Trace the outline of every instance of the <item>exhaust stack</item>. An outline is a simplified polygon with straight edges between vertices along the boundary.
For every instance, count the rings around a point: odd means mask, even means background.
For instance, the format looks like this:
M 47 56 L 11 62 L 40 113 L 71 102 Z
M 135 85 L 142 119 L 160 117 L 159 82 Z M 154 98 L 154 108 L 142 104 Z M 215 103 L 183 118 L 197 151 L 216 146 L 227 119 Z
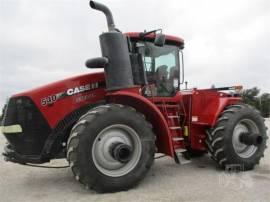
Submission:
M 107 19 L 108 31 L 103 33 L 99 36 L 100 43 L 103 60 L 104 62 L 104 57 L 109 62 L 104 66 L 105 73 L 106 85 L 107 91 L 110 91 L 124 89 L 134 87 L 134 84 L 130 59 L 128 45 L 126 36 L 122 34 L 119 30 L 115 28 L 115 26 L 112 14 L 108 7 L 100 3 L 94 1 L 90 1 L 90 7 L 96 10 L 98 10 L 104 13 Z
M 107 21 L 108 30 L 110 31 L 114 31 L 115 30 L 115 26 L 112 14 L 109 8 L 106 6 L 100 3 L 94 1 L 90 1 L 90 7 L 93 9 L 103 12 L 105 14 Z

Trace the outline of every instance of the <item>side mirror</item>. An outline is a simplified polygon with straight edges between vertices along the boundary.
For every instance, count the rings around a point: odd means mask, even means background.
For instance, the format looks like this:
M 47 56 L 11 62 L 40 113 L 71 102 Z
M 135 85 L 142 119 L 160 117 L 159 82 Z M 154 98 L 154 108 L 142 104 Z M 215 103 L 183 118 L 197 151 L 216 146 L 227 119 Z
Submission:
M 95 58 L 89 59 L 85 62 L 86 67 L 91 68 L 105 68 L 106 66 L 109 62 L 108 58 L 104 57 L 99 57 Z
M 164 34 L 159 33 L 158 35 L 157 33 L 154 41 L 154 43 L 157 47 L 158 46 L 162 47 L 165 43 L 166 36 Z

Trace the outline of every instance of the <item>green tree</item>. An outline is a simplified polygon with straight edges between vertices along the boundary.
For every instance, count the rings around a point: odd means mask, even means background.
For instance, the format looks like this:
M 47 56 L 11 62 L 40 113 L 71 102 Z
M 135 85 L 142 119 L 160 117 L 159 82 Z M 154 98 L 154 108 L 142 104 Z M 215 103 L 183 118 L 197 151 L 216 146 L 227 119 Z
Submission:
M 243 99 L 244 103 L 246 103 L 258 109 L 264 117 L 269 117 L 270 115 L 270 94 L 268 93 L 263 93 L 262 95 L 258 95 L 260 94 L 260 89 L 256 88 L 258 87 L 254 87 L 250 89 L 246 89 L 242 91 L 241 95 Z
M 266 117 L 270 117 L 270 95 L 269 93 L 266 93 L 262 94 L 259 98 L 260 106 L 260 110 L 263 116 Z
M 259 104 L 260 106 L 258 96 L 260 92 L 260 90 L 256 87 L 254 87 L 250 89 L 244 89 L 241 94 L 242 97 L 244 102 L 245 103 L 255 107 L 258 109 L 259 109 Z

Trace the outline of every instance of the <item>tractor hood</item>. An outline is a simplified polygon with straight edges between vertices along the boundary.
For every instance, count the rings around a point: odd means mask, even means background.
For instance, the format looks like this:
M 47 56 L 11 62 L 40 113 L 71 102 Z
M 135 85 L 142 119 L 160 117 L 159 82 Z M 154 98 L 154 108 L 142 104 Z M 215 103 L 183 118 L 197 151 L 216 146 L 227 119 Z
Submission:
M 9 100 L 16 100 L 17 104 L 21 102 L 21 99 L 29 99 L 41 113 L 48 123 L 51 128 L 54 128 L 58 122 L 71 112 L 81 107 L 90 103 L 96 102 L 104 98 L 105 92 L 105 83 L 104 72 L 94 73 L 86 74 L 69 78 L 62 80 L 46 85 L 27 91 L 13 95 Z
M 62 133 L 70 128 L 79 117 L 91 108 L 104 100 L 105 90 L 105 85 L 104 72 L 99 73 L 94 73 L 73 77 L 46 85 L 38 88 L 14 95 L 10 98 L 5 109 L 1 129 L 9 143 L 6 153 L 9 159 L 16 159 L 20 162 L 29 162 L 36 163 L 45 162 L 38 156 L 45 152 L 46 156 L 52 146 L 50 145 L 51 139 L 58 137 L 57 135 Z M 36 156 L 34 159 L 24 158 L 25 154 L 27 156 Z M 58 147 L 55 151 L 59 151 Z

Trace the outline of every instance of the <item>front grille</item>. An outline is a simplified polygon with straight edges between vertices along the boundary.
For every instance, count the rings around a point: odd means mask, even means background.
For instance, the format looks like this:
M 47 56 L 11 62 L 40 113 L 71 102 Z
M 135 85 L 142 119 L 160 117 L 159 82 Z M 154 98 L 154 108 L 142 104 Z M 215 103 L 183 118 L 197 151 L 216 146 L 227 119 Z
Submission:
M 6 126 L 17 124 L 21 125 L 23 132 L 14 134 L 4 134 L 8 141 L 16 152 L 26 155 L 36 155 L 40 154 L 43 148 L 45 142 L 47 138 L 51 131 L 50 127 L 38 109 L 30 98 L 26 97 L 18 97 L 14 98 L 11 98 L 8 103 L 5 111 L 2 124 Z

